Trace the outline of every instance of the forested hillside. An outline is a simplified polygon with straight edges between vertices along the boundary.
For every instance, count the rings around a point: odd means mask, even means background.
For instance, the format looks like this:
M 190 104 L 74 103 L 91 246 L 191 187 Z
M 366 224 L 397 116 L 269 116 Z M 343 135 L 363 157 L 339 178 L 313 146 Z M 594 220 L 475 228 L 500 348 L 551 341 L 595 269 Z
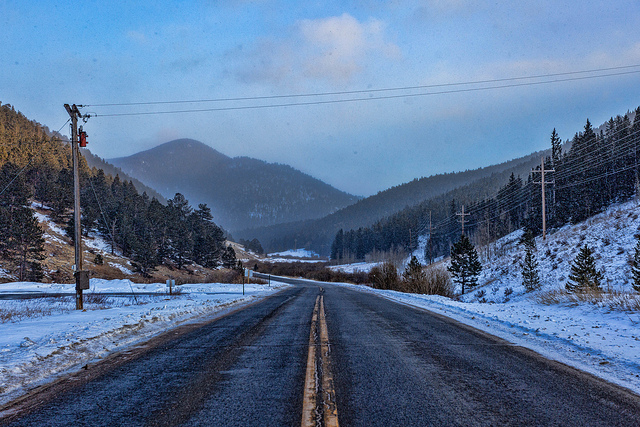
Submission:
M 413 251 L 417 245 L 417 235 L 431 235 L 427 247 L 427 258 L 448 254 L 451 243 L 459 238 L 461 231 L 461 206 L 465 204 L 465 232 L 478 244 L 490 243 L 516 229 L 524 227 L 540 234 L 542 223 L 541 165 L 537 165 L 537 173 L 528 174 L 524 179 L 512 175 L 496 194 L 488 195 L 474 190 L 474 185 L 467 186 L 398 213 L 369 227 L 338 231 L 332 245 L 332 257 L 361 259 L 373 251 L 387 251 L 395 247 Z M 638 161 L 640 144 L 640 106 L 634 112 L 612 118 L 596 132 L 588 119 L 582 131 L 575 134 L 570 142 L 568 151 L 563 151 L 561 140 L 554 129 L 550 136 L 551 152 L 545 159 L 545 191 L 547 226 L 551 228 L 581 221 L 601 211 L 612 203 L 625 201 L 638 194 L 640 186 Z M 429 214 L 434 228 L 429 229 Z
M 241 231 L 235 234 L 244 238 L 258 238 L 268 251 L 282 250 L 293 247 L 297 240 L 297 247 L 305 247 L 327 256 L 331 243 L 339 229 L 347 230 L 368 227 L 406 208 L 410 208 L 428 200 L 437 199 L 444 194 L 451 194 L 445 198 L 459 198 L 489 197 L 497 192 L 511 174 L 524 175 L 539 163 L 543 153 L 535 153 L 524 157 L 488 167 L 468 171 L 436 175 L 422 178 L 385 190 L 318 220 L 297 222 Z
M 87 163 L 90 168 L 102 169 L 106 175 L 114 176 L 119 176 L 122 181 L 131 181 L 139 192 L 145 192 L 149 197 L 154 198 L 164 204 L 167 202 L 166 198 L 153 188 L 146 185 L 126 173 L 119 168 L 115 166 L 103 159 L 91 153 L 90 149 L 80 148 L 81 152 Z
M 83 234 L 98 233 L 111 243 L 112 250 L 131 258 L 141 274 L 148 274 L 156 265 L 167 264 L 179 268 L 193 261 L 207 267 L 214 267 L 220 264 L 224 248 L 223 231 L 213 223 L 209 208 L 204 204 L 193 210 L 183 195 L 177 194 L 165 205 L 144 193 L 140 194 L 132 183 L 105 174 L 103 170 L 89 167 L 81 155 L 80 168 L 82 219 Z M 9 105 L 0 105 L 0 257 L 3 269 L 22 280 L 42 280 L 49 272 L 43 271 L 39 262 L 43 256 L 43 233 L 30 206 L 31 200 L 50 207 L 52 219 L 72 230 L 73 185 L 71 151 L 68 143 L 55 136 L 44 126 L 28 119 Z
M 231 158 L 198 141 L 180 138 L 149 150 L 124 158 L 113 159 L 109 161 L 167 196 L 179 192 L 196 203 L 205 203 L 209 205 L 216 221 L 232 232 L 239 229 L 321 217 L 356 202 L 358 198 L 340 191 L 289 166 L 269 163 L 247 157 Z

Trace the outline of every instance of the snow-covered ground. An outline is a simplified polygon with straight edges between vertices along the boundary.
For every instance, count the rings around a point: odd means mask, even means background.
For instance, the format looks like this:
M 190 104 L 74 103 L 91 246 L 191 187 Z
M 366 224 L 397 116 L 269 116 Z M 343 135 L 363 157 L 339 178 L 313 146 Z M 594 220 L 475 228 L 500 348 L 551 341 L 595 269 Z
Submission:
M 381 264 L 381 263 L 377 262 L 373 262 L 369 263 L 365 262 L 360 262 L 358 263 L 354 263 L 341 265 L 337 265 L 328 267 L 330 269 L 336 271 L 341 271 L 347 273 L 354 273 L 363 272 L 368 273 L 372 268 Z
M 302 248 L 295 250 L 290 250 L 279 252 L 269 253 L 264 260 L 266 262 L 270 262 L 274 263 L 278 262 L 285 263 L 297 262 L 308 263 L 314 263 L 326 261 L 326 259 L 321 258 L 318 254 L 312 251 Z
M 636 200 L 613 206 L 606 211 L 576 225 L 567 225 L 557 230 L 550 230 L 545 241 L 540 237 L 536 238 L 539 271 L 542 284 L 542 290 L 563 289 L 568 280 L 572 264 L 581 247 L 586 244 L 593 249 L 597 267 L 603 272 L 604 277 L 603 286 L 604 290 L 631 291 L 631 270 L 630 265 L 640 228 L 640 207 Z M 515 231 L 489 246 L 490 256 L 487 256 L 487 248 L 477 248 L 484 268 L 479 279 L 480 286 L 463 298 L 468 301 L 477 300 L 477 292 L 484 290 L 485 294 L 484 298 L 490 301 L 501 302 L 504 297 L 504 289 L 509 288 L 513 289 L 513 299 L 526 293 L 522 284 L 520 263 L 524 255 L 524 248 L 517 243 L 523 231 Z
M 165 284 L 138 284 L 125 280 L 108 280 L 91 279 L 91 290 L 85 292 L 85 311 L 76 311 L 74 296 L 64 297 L 38 298 L 23 300 L 0 300 L 0 404 L 5 403 L 34 387 L 110 354 L 146 340 L 169 329 L 188 322 L 200 321 L 234 307 L 252 302 L 269 294 L 286 285 L 272 282 L 272 286 L 251 284 L 245 286 L 245 295 L 242 294 L 242 285 L 228 284 L 192 284 L 178 286 L 181 294 L 169 297 Z M 75 293 L 75 284 L 54 284 L 15 282 L 0 285 L 0 294 L 17 293 Z M 136 293 L 135 297 L 120 297 L 104 295 L 111 292 Z

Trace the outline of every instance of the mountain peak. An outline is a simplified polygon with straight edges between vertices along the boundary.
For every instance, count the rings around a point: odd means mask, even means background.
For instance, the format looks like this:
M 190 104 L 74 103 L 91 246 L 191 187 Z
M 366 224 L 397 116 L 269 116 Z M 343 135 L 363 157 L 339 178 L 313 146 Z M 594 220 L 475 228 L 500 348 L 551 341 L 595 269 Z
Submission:
M 110 160 L 118 167 L 158 190 L 168 198 L 179 192 L 188 198 L 192 205 L 207 203 L 211 209 L 215 219 L 227 229 L 234 230 L 321 217 L 356 201 L 358 198 L 335 189 L 327 184 L 291 167 L 247 157 L 230 158 L 201 142 L 193 139 L 177 139 L 128 157 Z
M 219 161 L 223 160 L 227 161 L 231 158 L 223 154 L 206 144 L 197 140 L 186 138 L 182 138 L 167 142 L 148 150 L 136 154 L 131 157 L 142 155 L 146 156 L 149 155 L 155 156 L 156 155 L 168 155 L 187 156 L 191 157 L 195 160 L 204 159 L 208 161 L 216 160 Z

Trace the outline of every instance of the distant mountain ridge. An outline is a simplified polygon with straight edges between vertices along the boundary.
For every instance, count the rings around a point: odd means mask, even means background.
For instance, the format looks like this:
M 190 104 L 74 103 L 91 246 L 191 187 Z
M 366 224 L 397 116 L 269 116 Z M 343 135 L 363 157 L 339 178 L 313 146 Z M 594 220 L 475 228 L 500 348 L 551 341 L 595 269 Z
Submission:
M 425 201 L 448 194 L 471 200 L 478 198 L 493 196 L 507 181 L 511 173 L 526 177 L 531 169 L 540 164 L 541 157 L 548 154 L 548 149 L 498 164 L 473 170 L 435 175 L 421 178 L 393 187 L 361 200 L 323 218 L 238 231 L 237 235 L 245 239 L 257 238 L 268 252 L 282 250 L 292 247 L 296 241 L 298 246 L 313 250 L 323 255 L 328 255 L 328 251 L 336 232 L 340 229 L 346 230 L 369 226 L 404 209 L 415 206 Z
M 183 193 L 193 206 L 205 202 L 211 209 L 216 223 L 231 231 L 323 217 L 356 202 L 359 198 L 341 191 L 323 182 L 286 165 L 271 163 L 247 157 L 231 158 L 203 143 L 192 139 L 177 139 L 131 156 L 107 160 L 147 185 L 154 188 L 166 197 L 171 198 L 176 192 Z

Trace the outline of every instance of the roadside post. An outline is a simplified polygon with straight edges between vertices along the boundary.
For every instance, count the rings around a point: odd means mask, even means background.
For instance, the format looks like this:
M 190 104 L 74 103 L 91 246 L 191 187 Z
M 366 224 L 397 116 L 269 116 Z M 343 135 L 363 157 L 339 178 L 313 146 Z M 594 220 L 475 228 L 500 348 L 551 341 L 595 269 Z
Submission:
M 245 277 L 248 277 L 248 269 L 245 268 L 243 273 L 242 284 L 242 294 L 245 295 Z
M 169 295 L 172 295 L 172 290 L 175 285 L 175 279 L 167 279 L 166 281 L 166 285 L 169 291 Z

